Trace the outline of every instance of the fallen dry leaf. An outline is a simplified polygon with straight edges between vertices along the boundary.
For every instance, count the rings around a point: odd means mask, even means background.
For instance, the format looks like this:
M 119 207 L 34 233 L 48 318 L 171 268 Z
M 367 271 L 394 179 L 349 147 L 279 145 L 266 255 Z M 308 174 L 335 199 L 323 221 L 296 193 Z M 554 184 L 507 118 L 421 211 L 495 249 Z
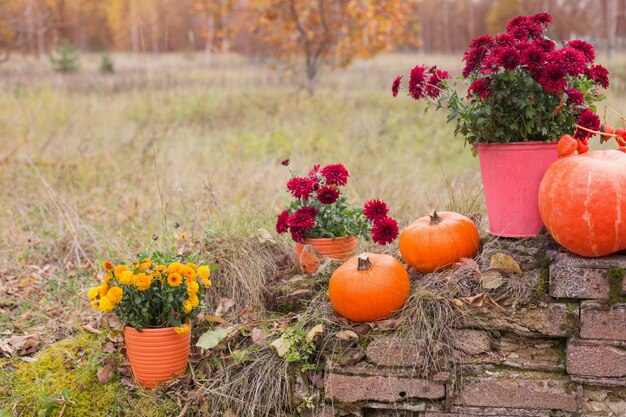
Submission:
M 522 274 L 521 268 L 518 262 L 509 255 L 502 253 L 496 253 L 491 257 L 490 264 L 490 269 L 493 268 L 500 269 L 511 273 Z
M 252 329 L 251 334 L 251 339 L 254 344 L 259 345 L 264 345 L 267 339 L 267 334 L 260 328 L 256 327 Z
M 317 335 L 323 333 L 324 331 L 324 326 L 321 324 L 317 324 L 310 330 L 309 331 L 306 337 L 306 338 L 309 342 L 313 340 Z
M 335 334 L 335 335 L 338 339 L 343 340 L 358 339 L 359 337 L 356 333 L 350 330 L 344 330 Z
M 102 384 L 107 384 L 112 377 L 113 377 L 114 373 L 115 372 L 113 366 L 109 363 L 97 370 L 97 377 L 98 381 Z
M 481 286 L 485 289 L 495 289 L 501 286 L 504 282 L 504 278 L 501 273 L 494 269 L 486 270 L 481 276 L 480 281 Z
M 482 307 L 483 305 L 495 307 L 499 309 L 503 309 L 503 307 L 493 300 L 491 296 L 485 293 L 481 293 L 470 297 L 463 297 L 458 300 L 462 301 L 462 302 L 473 307 Z
M 235 300 L 224 297 L 221 297 L 218 306 L 214 312 L 214 316 L 222 316 L 236 304 Z
M 16 354 L 20 356 L 29 355 L 34 352 L 36 347 L 42 342 L 41 336 L 34 334 L 19 336 L 14 335 L 0 342 L 0 350 L 5 356 L 10 357 Z

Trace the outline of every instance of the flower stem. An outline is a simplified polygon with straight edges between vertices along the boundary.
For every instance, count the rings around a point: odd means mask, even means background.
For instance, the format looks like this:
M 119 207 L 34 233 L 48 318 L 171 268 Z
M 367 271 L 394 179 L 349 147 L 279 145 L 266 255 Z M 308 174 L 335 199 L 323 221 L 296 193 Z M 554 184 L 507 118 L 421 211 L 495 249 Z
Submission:
M 357 269 L 358 271 L 362 271 L 369 270 L 372 266 L 372 264 L 367 254 L 363 253 L 359 255 L 358 260 L 358 264 Z

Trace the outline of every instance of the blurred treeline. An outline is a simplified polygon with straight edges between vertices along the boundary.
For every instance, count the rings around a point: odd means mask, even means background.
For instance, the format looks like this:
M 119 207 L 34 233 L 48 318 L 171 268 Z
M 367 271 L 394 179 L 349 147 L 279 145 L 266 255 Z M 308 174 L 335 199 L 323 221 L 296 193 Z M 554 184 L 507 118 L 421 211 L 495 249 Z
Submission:
M 254 19 L 250 19 L 250 10 L 259 0 L 0 0 L 0 60 L 12 51 L 44 57 L 56 43 L 65 40 L 83 50 L 107 50 L 157 53 L 182 50 L 231 51 L 246 53 L 263 53 L 265 47 L 255 36 Z M 550 36 L 557 39 L 583 38 L 610 54 L 626 47 L 626 0 L 419 0 L 409 19 L 416 24 L 408 27 L 405 39 L 397 39 L 396 49 L 421 49 L 428 52 L 454 52 L 464 49 L 471 38 L 480 34 L 502 31 L 507 21 L 517 15 L 548 11 L 554 16 L 554 23 L 550 28 Z M 321 0 L 329 3 L 372 0 Z

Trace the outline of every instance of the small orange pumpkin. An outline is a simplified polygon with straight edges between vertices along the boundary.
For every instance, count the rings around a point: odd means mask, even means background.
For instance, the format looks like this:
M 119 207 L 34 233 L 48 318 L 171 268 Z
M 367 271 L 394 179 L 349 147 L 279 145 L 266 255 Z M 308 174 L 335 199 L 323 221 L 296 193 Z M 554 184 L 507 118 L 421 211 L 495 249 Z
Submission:
M 454 212 L 438 212 L 434 211 L 432 215 L 423 217 L 409 225 L 401 234 L 399 240 L 399 248 L 403 258 L 407 264 L 422 273 L 432 272 L 438 269 L 448 267 L 457 262 L 462 258 L 472 257 L 477 253 L 480 242 L 479 233 L 474 223 L 467 217 Z
M 408 274 L 402 263 L 391 256 L 382 254 L 365 253 L 351 258 L 334 271 L 329 283 L 329 295 L 333 308 L 341 315 L 355 322 L 365 322 L 374 321 L 386 318 L 392 315 L 403 306 L 410 294 L 410 282 Z

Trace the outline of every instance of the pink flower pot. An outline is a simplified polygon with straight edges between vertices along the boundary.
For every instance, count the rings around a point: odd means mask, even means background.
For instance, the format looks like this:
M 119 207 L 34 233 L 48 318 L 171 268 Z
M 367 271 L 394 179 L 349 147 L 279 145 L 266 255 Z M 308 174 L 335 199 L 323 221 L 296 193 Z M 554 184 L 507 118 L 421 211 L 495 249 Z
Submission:
M 538 201 L 539 187 L 544 174 L 550 165 L 558 159 L 557 143 L 533 142 L 516 142 L 510 143 L 478 144 L 477 148 L 479 157 L 490 230 L 491 235 L 506 237 L 534 237 L 539 233 L 543 225 L 539 210 Z

